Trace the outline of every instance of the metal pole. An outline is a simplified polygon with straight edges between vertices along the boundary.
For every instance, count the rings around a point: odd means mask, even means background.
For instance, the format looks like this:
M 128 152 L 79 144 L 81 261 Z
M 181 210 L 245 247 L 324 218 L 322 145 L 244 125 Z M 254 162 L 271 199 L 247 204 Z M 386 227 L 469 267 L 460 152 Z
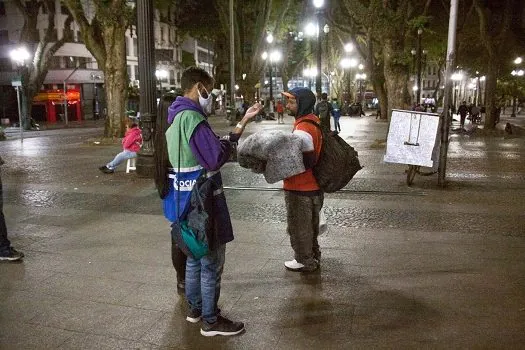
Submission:
M 269 86 L 270 104 L 270 112 L 273 112 L 273 91 L 272 72 L 272 63 L 270 60 L 269 67 Z
M 140 86 L 140 101 L 139 105 L 140 117 L 140 123 L 142 130 L 143 144 L 141 150 L 139 151 L 136 165 L 138 177 L 152 178 L 154 173 L 155 165 L 153 161 L 154 146 L 152 137 L 155 133 L 156 113 L 156 96 L 155 63 L 154 30 L 153 22 L 154 18 L 153 0 L 137 0 L 137 15 L 138 58 Z
M 67 92 L 67 86 L 66 84 L 69 79 L 79 68 L 80 67 L 75 67 L 75 69 L 65 78 L 63 82 L 64 98 L 64 110 L 65 124 L 68 125 L 68 111 Z
M 421 92 L 422 88 L 421 84 L 422 56 L 422 50 L 421 43 L 422 29 L 418 29 L 417 34 L 417 41 L 416 46 L 417 44 L 416 52 L 417 50 L 416 56 L 417 54 L 416 61 L 417 59 L 416 65 L 417 63 L 417 83 L 416 100 L 417 98 L 416 104 L 420 104 L 421 102 Z
M 19 118 L 19 122 L 20 136 L 21 142 L 23 142 L 23 128 L 24 130 L 22 123 L 21 104 L 20 87 L 18 86 L 16 86 L 17 94 L 17 101 Z
M 230 107 L 232 111 L 232 121 L 235 120 L 235 111 L 234 113 L 235 107 L 235 41 L 234 43 L 235 38 L 234 17 L 234 0 L 229 0 L 229 5 L 230 27 L 230 91 L 231 105 Z
M 454 64 L 455 56 L 456 31 L 457 23 L 458 0 L 451 0 L 448 34 L 447 56 L 447 60 L 445 77 L 446 81 L 445 86 L 444 110 L 440 117 L 441 133 L 441 139 L 438 175 L 438 184 L 443 187 L 445 186 L 446 165 L 448 149 L 450 124 L 451 118 L 449 114 L 450 96 L 450 90 L 452 86 L 451 77 Z
M 317 12 L 317 61 L 316 84 L 316 90 L 317 98 L 320 99 L 322 90 L 322 79 L 321 75 L 322 63 L 322 57 L 321 59 L 322 51 L 322 47 L 320 31 L 321 31 L 322 14 L 322 10 L 320 8 Z

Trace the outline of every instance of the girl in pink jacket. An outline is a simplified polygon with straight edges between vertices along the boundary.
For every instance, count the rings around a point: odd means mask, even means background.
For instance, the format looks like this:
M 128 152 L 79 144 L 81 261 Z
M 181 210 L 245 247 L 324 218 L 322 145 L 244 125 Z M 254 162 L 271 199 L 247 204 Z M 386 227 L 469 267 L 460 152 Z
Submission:
M 98 169 L 104 173 L 109 174 L 114 173 L 114 171 L 119 164 L 129 159 L 137 157 L 137 153 L 140 149 L 142 145 L 142 137 L 140 129 L 136 123 L 131 123 L 133 124 L 129 125 L 125 135 L 122 141 L 123 151 L 117 154 L 114 159 L 110 162 L 103 166 Z

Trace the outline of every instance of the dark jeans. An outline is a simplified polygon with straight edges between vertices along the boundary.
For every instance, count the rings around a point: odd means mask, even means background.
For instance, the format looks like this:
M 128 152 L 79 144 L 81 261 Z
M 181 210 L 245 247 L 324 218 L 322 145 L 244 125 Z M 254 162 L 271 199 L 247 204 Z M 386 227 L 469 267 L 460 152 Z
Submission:
M 320 260 L 321 254 L 318 242 L 319 228 L 319 213 L 323 205 L 324 195 L 310 196 L 299 195 L 293 192 L 285 191 L 285 201 L 287 213 L 287 232 L 290 236 L 290 242 L 295 254 L 295 260 L 303 265 L 307 268 L 315 268 L 317 264 L 314 259 Z
M 465 114 L 461 113 L 460 114 L 460 126 L 463 127 L 465 123 L 466 117 L 466 112 Z
M 171 253 L 172 261 L 174 267 L 176 271 L 177 279 L 177 283 L 181 283 L 185 281 L 186 261 L 187 257 L 186 256 L 179 248 L 174 240 L 172 239 Z
M 4 214 L 3 213 L 3 194 L 1 176 L 1 170 L 0 172 L 0 252 L 7 251 L 10 247 L 10 242 L 7 237 L 7 231 Z
M 186 265 L 186 298 L 190 308 L 194 312 L 200 310 L 204 321 L 211 324 L 216 322 L 219 311 L 217 304 L 220 296 L 221 281 L 225 258 L 225 243 L 218 246 L 216 250 L 212 251 L 207 255 L 198 260 L 188 257 Z

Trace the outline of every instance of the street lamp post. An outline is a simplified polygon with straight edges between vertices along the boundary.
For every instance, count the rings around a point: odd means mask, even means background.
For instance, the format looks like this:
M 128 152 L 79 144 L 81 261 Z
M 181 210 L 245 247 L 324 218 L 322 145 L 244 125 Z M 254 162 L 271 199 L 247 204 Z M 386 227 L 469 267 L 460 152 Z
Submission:
M 266 51 L 264 52 L 263 52 L 261 56 L 263 60 L 267 61 L 269 66 L 269 89 L 270 109 L 270 114 L 274 113 L 273 87 L 273 63 L 278 62 L 281 58 L 281 54 L 278 50 L 274 50 L 269 55 Z
M 363 84 L 365 80 L 366 82 L 367 75 L 364 73 L 357 73 L 355 77 L 359 84 L 358 86 L 359 90 L 359 102 L 360 104 L 362 109 L 364 109 L 364 97 Z
M 322 60 L 321 56 L 322 54 L 322 46 L 320 34 L 321 23 L 323 18 L 323 12 L 324 0 L 313 0 L 314 7 L 316 8 L 317 24 L 317 63 L 316 86 L 316 91 L 317 97 L 319 100 L 321 95 L 322 89 L 322 76 L 321 78 Z
M 330 29 L 329 25 L 325 24 L 323 28 L 323 32 L 325 33 L 325 53 L 327 58 L 325 64 L 326 69 L 329 73 L 330 71 L 329 62 L 328 57 L 330 57 L 328 49 L 329 45 L 328 44 L 328 40 L 329 42 L 328 36 Z M 331 94 L 331 80 L 329 76 L 330 75 L 326 75 L 328 82 L 328 90 L 327 92 L 330 97 Z
M 416 49 L 411 50 L 411 55 L 415 56 L 416 64 L 416 85 L 417 89 L 413 89 L 416 93 L 416 104 L 421 104 L 421 92 L 422 88 L 421 84 L 422 74 L 422 67 L 423 55 L 426 55 L 426 50 L 422 50 L 421 40 L 423 29 L 419 28 L 417 31 Z
M 514 84 L 513 98 L 512 96 L 513 101 L 512 112 L 511 117 L 514 118 L 516 117 L 516 99 L 515 92 L 517 87 L 516 84 L 516 79 L 514 79 L 513 86 Z M 511 72 L 511 73 L 515 78 L 517 77 L 521 77 L 524 75 L 524 71 L 521 69 L 516 69 Z M 514 65 L 518 66 L 522 63 L 522 59 L 521 57 L 517 57 L 514 61 Z
M 27 98 L 24 84 L 27 71 L 26 62 L 30 57 L 29 51 L 22 47 L 11 51 L 10 55 L 12 60 L 16 63 L 18 71 L 19 77 L 19 81 L 15 85 L 17 89 L 17 96 L 19 108 L 19 119 L 20 127 L 26 130 L 29 130 L 31 125 L 30 120 L 27 114 L 27 103 L 26 98 Z
M 358 63 L 357 59 L 353 58 L 343 58 L 340 62 L 340 64 L 343 69 L 347 75 L 347 94 L 349 101 L 347 102 L 350 102 L 351 94 L 351 68 L 357 67 Z M 347 46 L 350 44 L 346 44 L 348 45 L 345 45 L 345 51 L 350 53 L 353 49 L 348 49 L 352 46 Z
M 155 71 L 155 75 L 159 84 L 160 96 L 162 96 L 162 80 L 167 78 L 168 77 L 168 73 L 166 70 L 162 69 Z
M 155 51 L 154 42 L 154 28 L 153 24 L 154 16 L 153 2 L 149 0 L 137 0 L 137 31 L 139 55 L 138 54 L 140 89 L 140 101 L 139 105 L 140 117 L 140 121 L 142 132 L 143 144 L 138 154 L 137 163 L 137 175 L 141 177 L 152 178 L 154 173 L 155 165 L 153 159 L 154 148 L 153 141 L 153 136 L 155 131 L 156 115 Z
M 451 79 L 453 80 L 454 84 L 454 94 L 453 105 L 455 110 L 457 111 L 457 95 L 459 87 L 459 83 L 463 78 L 463 74 L 459 72 L 455 72 L 457 73 L 452 74 Z
M 100 76 L 93 73 L 90 74 L 91 78 L 93 81 L 93 91 L 94 96 L 93 103 L 93 117 L 94 121 L 99 119 L 100 111 L 100 106 L 98 96 L 98 87 L 96 81 L 101 79 L 101 77 Z

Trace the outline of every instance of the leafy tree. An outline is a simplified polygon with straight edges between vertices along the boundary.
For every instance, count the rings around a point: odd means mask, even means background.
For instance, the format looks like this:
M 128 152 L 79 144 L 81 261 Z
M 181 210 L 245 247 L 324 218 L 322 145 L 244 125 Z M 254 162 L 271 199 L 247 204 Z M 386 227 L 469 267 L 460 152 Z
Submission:
M 400 0 L 396 1 L 374 0 L 342 0 L 334 13 L 339 28 L 351 34 L 355 39 L 360 54 L 366 62 L 366 66 L 372 83 L 380 101 L 383 116 L 390 116 L 392 108 L 407 108 L 410 102 L 410 98 L 407 88 L 407 84 L 410 68 L 411 57 L 407 46 L 409 41 L 413 41 L 416 29 L 425 27 L 430 19 L 427 15 L 431 4 L 431 0 Z
M 13 0 L 13 3 L 19 11 L 23 17 L 24 23 L 20 37 L 20 43 L 25 46 L 32 55 L 28 66 L 20 71 L 22 84 L 21 89 L 22 94 L 25 98 L 25 104 L 22 108 L 26 117 L 24 128 L 29 129 L 33 98 L 38 94 L 49 70 L 54 55 L 65 42 L 72 40 L 72 31 L 68 30 L 72 22 L 72 17 L 68 16 L 63 27 L 65 28 L 63 37 L 58 41 L 56 37 L 55 16 L 56 12 L 54 0 L 45 0 L 31 1 Z M 38 14 L 41 8 L 46 10 L 47 14 L 47 26 L 44 31 L 44 35 L 40 37 L 39 33 Z
M 91 0 L 87 2 L 80 0 L 63 0 L 79 27 L 84 42 L 87 48 L 95 58 L 98 64 L 99 68 L 103 70 L 107 104 L 108 108 L 104 136 L 109 137 L 119 137 L 123 135 L 125 128 L 125 103 L 127 95 L 128 79 L 126 67 L 126 56 L 125 33 L 132 22 L 134 15 L 134 10 L 126 4 L 127 0 Z
M 512 31 L 513 21 L 517 13 L 524 13 L 519 11 L 520 7 L 523 11 L 523 4 L 518 0 L 489 1 L 473 0 L 473 4 L 479 21 L 480 40 L 485 50 L 486 67 L 485 94 L 485 104 L 487 111 L 484 126 L 486 129 L 495 128 L 497 117 L 497 82 L 498 78 L 509 74 L 508 70 L 503 72 L 501 68 L 506 66 L 505 63 L 511 60 L 516 41 Z
M 297 0 L 255 0 L 251 2 L 236 1 L 234 10 L 235 16 L 235 77 L 241 77 L 246 74 L 245 79 L 239 81 L 240 89 L 248 100 L 252 99 L 255 94 L 255 85 L 260 80 L 265 64 L 260 55 L 267 49 L 266 38 L 267 32 L 271 32 L 276 39 L 286 43 L 288 39 L 281 34 L 294 24 L 296 19 L 292 15 L 302 2 Z M 220 30 L 220 36 L 224 42 L 229 43 L 229 26 L 228 0 L 216 0 L 215 6 L 219 16 Z M 222 72 L 218 72 L 218 81 L 228 81 L 224 73 L 227 72 L 226 65 L 229 55 L 229 46 L 219 44 L 217 52 L 219 59 L 219 66 Z M 286 60 L 282 71 L 288 72 Z M 287 46 L 283 57 L 287 58 Z

